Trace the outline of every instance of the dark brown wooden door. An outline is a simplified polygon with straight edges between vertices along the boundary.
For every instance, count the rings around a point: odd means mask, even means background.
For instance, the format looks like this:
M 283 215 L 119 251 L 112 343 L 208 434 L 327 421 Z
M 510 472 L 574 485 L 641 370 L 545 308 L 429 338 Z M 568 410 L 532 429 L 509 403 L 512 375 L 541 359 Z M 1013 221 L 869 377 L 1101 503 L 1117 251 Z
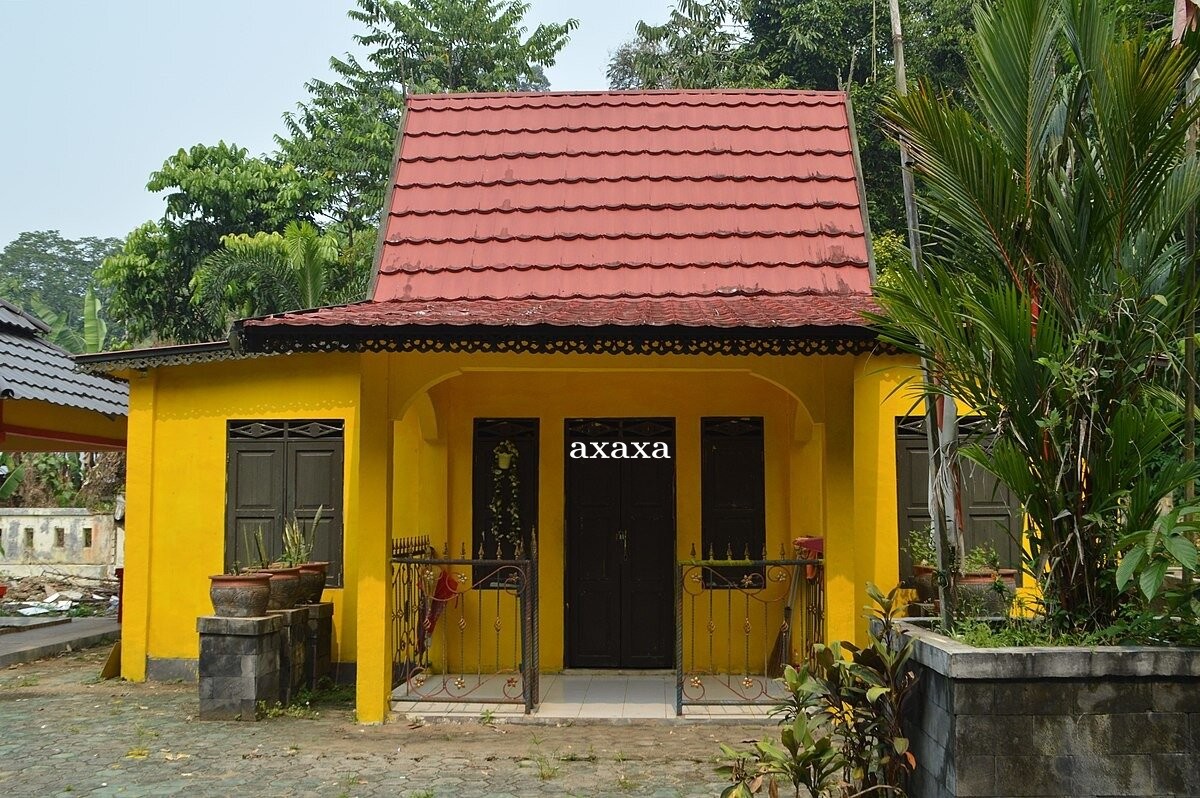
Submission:
M 962 496 L 964 515 L 964 541 L 967 551 L 983 543 L 990 543 L 999 556 L 1001 567 L 1018 569 L 1018 581 L 1021 577 L 1020 512 L 1015 498 L 994 476 L 964 458 L 960 458 L 959 464 L 962 477 Z M 907 550 L 910 532 L 929 526 L 928 446 L 921 417 L 901 420 L 897 428 L 898 504 L 901 578 L 908 585 L 912 577 L 912 562 Z M 959 420 L 960 437 L 963 442 L 987 438 L 980 419 L 968 417 Z
M 673 589 L 675 530 L 675 448 L 673 419 L 582 419 L 566 421 L 567 666 L 572 667 L 666 668 L 672 665 L 674 637 Z

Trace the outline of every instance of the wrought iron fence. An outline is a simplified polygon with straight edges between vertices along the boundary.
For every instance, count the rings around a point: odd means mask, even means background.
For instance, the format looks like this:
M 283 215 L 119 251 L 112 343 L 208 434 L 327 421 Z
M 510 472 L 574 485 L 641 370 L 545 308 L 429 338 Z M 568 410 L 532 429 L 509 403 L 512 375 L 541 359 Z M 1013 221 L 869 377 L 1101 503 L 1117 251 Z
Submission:
M 779 679 L 783 666 L 810 655 L 813 644 L 824 641 L 824 567 L 821 559 L 748 559 L 694 560 L 677 563 L 675 591 L 676 623 L 676 710 L 681 716 L 686 705 L 774 705 L 786 696 Z
M 439 555 L 425 538 L 407 538 L 393 541 L 393 690 L 396 697 L 417 701 L 523 704 L 526 713 L 531 713 L 539 698 L 536 538 L 527 557 L 519 545 L 512 559 L 486 558 L 481 550 L 474 558 L 463 548 L 459 557 L 451 558 L 445 548 Z

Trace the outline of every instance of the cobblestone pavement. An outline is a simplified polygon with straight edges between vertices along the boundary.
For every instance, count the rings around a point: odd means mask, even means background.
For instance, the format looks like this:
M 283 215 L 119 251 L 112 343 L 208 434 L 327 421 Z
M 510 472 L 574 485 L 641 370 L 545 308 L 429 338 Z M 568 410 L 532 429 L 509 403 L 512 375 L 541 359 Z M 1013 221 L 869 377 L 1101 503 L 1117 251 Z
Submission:
M 420 726 L 399 720 L 383 727 L 356 726 L 346 701 L 316 703 L 315 717 L 270 717 L 256 723 L 202 722 L 194 719 L 199 705 L 195 684 L 100 682 L 97 677 L 108 647 L 0 670 L 0 795 L 16 798 L 51 796 L 325 796 L 345 798 L 461 796 L 465 798 L 540 796 L 652 796 L 656 798 L 716 797 L 725 784 L 713 770 L 719 762 L 719 742 L 737 743 L 772 732 L 763 726 L 668 725 L 664 724 L 547 726 L 432 723 Z

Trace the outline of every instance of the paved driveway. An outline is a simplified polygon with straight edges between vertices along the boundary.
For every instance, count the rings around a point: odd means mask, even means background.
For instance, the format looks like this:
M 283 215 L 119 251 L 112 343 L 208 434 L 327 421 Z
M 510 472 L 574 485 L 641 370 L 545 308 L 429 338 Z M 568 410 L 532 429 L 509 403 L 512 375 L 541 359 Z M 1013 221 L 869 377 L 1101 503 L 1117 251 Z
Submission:
M 356 727 L 348 702 L 336 701 L 316 704 L 316 717 L 272 717 L 256 723 L 201 722 L 195 719 L 198 704 L 195 684 L 132 684 L 95 678 L 107 653 L 106 647 L 0 671 L 0 796 L 29 796 L 279 796 L 462 796 L 653 796 L 663 798 L 718 795 L 725 784 L 715 772 L 721 742 L 734 743 L 775 731 L 762 724 L 745 726 L 611 725 L 540 726 L 431 723 L 414 728 L 402 721 L 379 727 Z

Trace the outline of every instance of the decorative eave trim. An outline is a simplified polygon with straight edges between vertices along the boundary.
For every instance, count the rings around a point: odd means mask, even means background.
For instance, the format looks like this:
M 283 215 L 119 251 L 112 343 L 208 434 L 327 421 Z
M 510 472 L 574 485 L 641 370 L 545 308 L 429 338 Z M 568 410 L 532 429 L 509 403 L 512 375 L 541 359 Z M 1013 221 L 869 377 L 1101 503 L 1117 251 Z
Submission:
M 874 332 L 864 327 L 748 328 L 629 327 L 611 326 L 589 327 L 553 327 L 545 324 L 524 327 L 422 326 L 397 327 L 358 327 L 354 326 L 246 328 L 237 329 L 243 350 L 272 354 L 303 352 L 426 352 L 660 355 L 664 354 L 711 355 L 854 355 L 868 353 L 891 353 L 893 348 L 876 340 Z
M 227 340 L 191 344 L 113 351 L 79 355 L 74 358 L 81 371 L 94 374 L 108 374 L 124 370 L 142 370 L 157 367 L 245 359 L 263 357 L 264 353 L 236 351 Z

